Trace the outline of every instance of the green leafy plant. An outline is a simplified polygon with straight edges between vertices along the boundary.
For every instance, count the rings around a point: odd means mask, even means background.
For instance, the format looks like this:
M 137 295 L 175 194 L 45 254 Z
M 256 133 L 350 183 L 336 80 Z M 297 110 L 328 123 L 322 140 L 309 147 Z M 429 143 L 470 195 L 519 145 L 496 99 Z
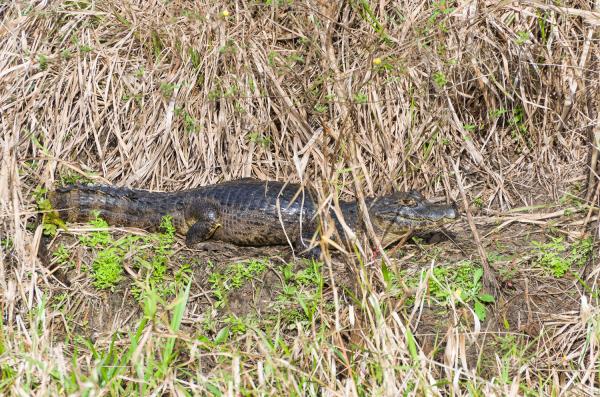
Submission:
M 151 48 L 156 60 L 160 59 L 164 46 L 163 42 L 159 35 L 157 31 L 153 30 L 151 32 Z
M 319 113 L 323 113 L 327 112 L 328 108 L 329 107 L 325 104 L 316 104 L 314 107 L 315 112 Z
M 593 243 L 591 238 L 582 239 L 577 241 L 570 246 L 570 251 L 568 246 L 564 241 L 562 237 L 554 237 L 549 242 L 543 243 L 536 241 L 532 242 L 534 249 L 532 253 L 535 258 L 535 263 L 544 269 L 548 273 L 558 278 L 563 276 L 575 266 L 579 267 L 584 265 L 592 251 Z
M 143 77 L 145 73 L 145 69 L 144 67 L 140 67 L 135 71 L 134 76 L 139 79 Z
M 477 196 L 472 200 L 472 204 L 476 207 L 480 209 L 483 208 L 484 204 L 484 201 L 482 197 L 481 196 Z
M 8 237 L 0 239 L 0 247 L 5 250 L 7 251 L 12 249 L 14 246 L 14 242 L 12 238 Z
M 141 105 L 143 97 L 143 94 L 139 93 L 135 94 L 128 93 L 124 93 L 122 96 L 123 101 L 127 102 L 128 101 L 131 99 L 133 99 L 139 107 L 140 104 Z
M 475 131 L 476 127 L 476 125 L 472 124 L 464 124 L 463 127 L 466 131 L 471 132 Z
M 75 265 L 73 261 L 71 260 L 72 254 L 65 245 L 61 244 L 52 254 L 53 258 L 55 259 L 57 263 L 63 267 L 74 267 Z
M 100 229 L 92 232 L 88 234 L 82 235 L 79 239 L 82 245 L 92 248 L 109 246 L 113 241 L 113 239 L 108 229 L 109 227 L 108 223 L 100 217 L 100 212 L 94 210 L 93 214 L 94 218 L 87 222 L 96 229 Z
M 174 92 L 177 87 L 177 85 L 173 83 L 162 82 L 159 87 L 161 94 L 166 98 L 171 98 Z
M 288 323 L 307 321 L 311 321 L 316 314 L 321 303 L 322 291 L 324 281 L 322 273 L 322 262 L 310 261 L 310 265 L 304 269 L 294 272 L 292 264 L 287 264 L 282 268 L 283 282 L 282 292 L 277 296 L 276 300 L 279 310 L 278 316 Z M 298 305 L 302 310 L 298 312 Z
M 433 276 L 429 282 L 429 287 L 430 293 L 440 301 L 447 301 L 453 294 L 458 293 L 462 302 L 466 304 L 472 303 L 474 312 L 481 321 L 484 321 L 487 315 L 487 311 L 486 304 L 493 303 L 495 298 L 492 295 L 481 293 L 483 270 L 481 267 L 476 267 L 471 261 L 464 261 L 451 268 L 447 267 L 435 267 L 433 271 Z
M 43 55 L 38 55 L 38 62 L 39 66 L 42 71 L 47 69 L 48 67 L 48 60 L 47 56 Z
M 357 104 L 364 104 L 367 102 L 368 98 L 368 97 L 366 94 L 362 93 L 357 93 L 356 95 L 355 93 L 354 99 Z
M 164 216 L 159 227 L 162 233 L 148 235 L 144 237 L 128 235 L 115 240 L 108 229 L 108 224 L 96 213 L 93 219 L 88 222 L 95 230 L 80 237 L 81 244 L 97 252 L 91 267 L 93 285 L 100 289 L 113 289 L 123 278 L 123 261 L 126 255 L 137 266 L 145 270 L 147 286 L 137 285 L 132 287 L 132 293 L 140 301 L 145 299 L 145 295 L 149 290 L 158 291 L 159 296 L 164 297 L 175 294 L 181 286 L 189 281 L 191 270 L 188 264 L 180 267 L 171 281 L 168 280 L 168 264 L 173 252 L 173 246 L 175 239 L 175 229 L 170 216 Z M 151 249 L 135 247 L 141 241 L 145 242 L 145 247 L 151 247 Z
M 522 107 L 517 107 L 512 110 L 511 116 L 508 120 L 509 125 L 512 127 L 512 136 L 516 138 L 522 139 L 527 138 L 528 132 L 527 126 L 525 120 L 525 113 Z M 527 140 L 525 142 L 530 145 L 532 144 Z
M 226 303 L 227 295 L 231 290 L 238 289 L 243 286 L 246 281 L 264 272 L 267 268 L 268 262 L 264 260 L 251 260 L 249 261 L 231 264 L 224 272 L 212 272 L 208 279 L 213 295 L 216 300 L 216 308 L 222 307 Z
M 518 45 L 522 45 L 526 43 L 530 38 L 530 32 L 526 31 L 518 31 L 517 34 L 517 38 L 516 36 L 515 43 Z
M 438 71 L 433 74 L 433 80 L 436 85 L 440 88 L 442 88 L 448 84 L 448 81 L 445 75 L 442 71 Z
M 72 52 L 68 49 L 63 49 L 60 54 L 61 56 L 64 60 L 68 60 L 72 58 Z
M 494 118 L 499 118 L 501 117 L 508 112 L 505 108 L 497 108 L 499 109 L 494 109 L 489 112 L 490 116 Z
M 68 171 L 60 174 L 60 185 L 70 185 L 79 183 L 82 184 L 92 183 L 93 179 L 94 173 L 87 173 L 83 175 L 79 173 Z
M 253 131 L 248 134 L 248 139 L 249 141 L 257 144 L 265 148 L 271 147 L 270 146 L 272 142 L 271 137 L 267 136 L 264 135 L 258 132 Z
M 92 51 L 93 51 L 93 47 L 90 46 L 85 44 L 83 44 L 79 46 L 79 50 L 83 53 L 88 53 Z
M 99 251 L 92 265 L 92 271 L 93 285 L 99 289 L 112 289 L 123 279 L 122 254 L 116 247 L 110 247 Z
M 57 211 L 54 210 L 50 201 L 50 200 L 45 197 L 47 190 L 42 188 L 38 188 L 34 191 L 33 195 L 36 200 L 39 211 L 43 211 L 42 222 L 43 234 L 47 236 L 55 236 L 57 231 L 58 227 L 62 228 L 66 230 L 66 225 L 59 215 Z
M 132 288 L 132 292 L 139 301 L 143 300 L 146 293 L 151 292 L 156 294 L 162 298 L 176 294 L 191 279 L 191 269 L 189 264 L 182 264 L 170 277 L 169 267 L 168 265 L 173 255 L 174 251 L 173 246 L 175 242 L 175 228 L 172 223 L 172 216 L 164 216 L 159 227 L 162 233 L 157 233 L 147 236 L 143 239 L 146 246 L 152 247 L 150 252 L 140 252 L 132 258 L 137 267 L 141 268 L 146 277 L 145 284 L 137 285 Z

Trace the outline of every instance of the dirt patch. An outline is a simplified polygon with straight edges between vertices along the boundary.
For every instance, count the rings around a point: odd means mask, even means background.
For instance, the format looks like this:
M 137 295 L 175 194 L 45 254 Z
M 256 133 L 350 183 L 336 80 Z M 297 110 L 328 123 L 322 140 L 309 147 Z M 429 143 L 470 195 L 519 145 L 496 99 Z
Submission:
M 281 297 L 286 284 L 295 284 L 290 278 L 309 270 L 316 265 L 310 260 L 294 258 L 290 248 L 285 246 L 265 247 L 240 247 L 218 242 L 207 242 L 193 249 L 181 248 L 173 254 L 168 264 L 169 274 L 173 275 L 184 266 L 189 270 L 191 289 L 186 318 L 195 319 L 187 322 L 189 327 L 200 329 L 212 320 L 216 321 L 228 317 L 243 318 L 250 317 L 258 319 L 275 318 L 284 310 L 301 310 L 298 305 Z M 94 338 L 106 336 L 119 331 L 127 331 L 138 322 L 144 310 L 136 284 L 144 281 L 144 274 L 130 263 L 124 262 L 127 272 L 126 276 L 110 290 L 99 290 L 93 286 L 90 268 L 95 256 L 81 247 L 74 247 L 70 263 L 75 264 L 67 268 L 53 265 L 55 274 L 59 274 L 61 282 L 57 283 L 53 291 L 56 300 L 55 304 L 60 320 L 54 323 L 62 330 L 56 334 L 63 338 L 65 330 L 82 336 Z M 340 261 L 333 260 L 337 288 L 352 288 L 352 275 Z M 56 240 L 50 248 L 51 252 L 61 245 L 72 246 L 75 239 L 65 236 Z M 319 277 L 323 279 L 322 288 L 327 295 L 331 283 L 324 276 L 319 264 Z M 253 266 L 258 266 L 260 271 L 244 273 Z M 169 295 L 162 297 L 167 301 L 174 296 Z M 311 288 L 310 284 L 301 287 Z M 298 285 L 291 285 L 296 290 Z
M 294 258 L 289 247 L 241 247 L 215 242 L 206 242 L 191 250 L 177 244 L 168 264 L 168 281 L 185 266 L 191 281 L 191 290 L 183 326 L 190 335 L 216 335 L 224 326 L 233 330 L 251 325 L 264 326 L 279 321 L 292 323 L 310 318 L 310 305 L 317 304 L 316 310 L 326 310 L 333 300 L 329 270 L 310 261 Z M 468 367 L 495 366 L 495 357 L 507 349 L 506 345 L 526 347 L 539 340 L 540 335 L 557 327 L 555 320 L 579 305 L 577 267 L 560 277 L 554 277 L 538 265 L 532 242 L 553 240 L 552 230 L 540 225 L 517 222 L 498 228 L 503 223 L 498 221 L 479 225 L 485 250 L 501 282 L 501 292 L 494 303 L 480 302 L 485 308 L 485 320 L 481 322 L 481 333 L 466 341 L 465 352 Z M 129 332 L 138 324 L 144 312 L 144 303 L 135 287 L 148 275 L 125 260 L 127 274 L 112 290 L 99 291 L 92 284 L 89 271 L 93 257 L 89 251 L 77 246 L 72 237 L 64 236 L 52 244 L 51 251 L 61 244 L 73 246 L 72 268 L 62 269 L 70 285 L 55 288 L 54 295 L 56 337 L 61 340 L 68 334 L 92 338 L 108 337 L 115 332 Z M 458 328 L 469 334 L 474 334 L 474 305 L 482 291 L 478 290 L 454 300 L 454 304 L 448 305 L 448 298 L 440 288 L 467 288 L 448 284 L 438 287 L 430 281 L 422 301 L 413 302 L 398 289 L 389 289 L 385 296 L 396 301 L 388 307 L 405 315 L 425 353 L 441 361 L 447 348 L 448 330 Z M 442 232 L 417 236 L 409 243 L 391 252 L 392 264 L 398 276 L 418 287 L 418 277 L 436 277 L 443 281 L 451 269 L 472 266 L 474 273 L 478 267 L 478 254 L 465 222 L 458 222 Z M 334 253 L 332 271 L 343 305 L 357 305 L 352 296 L 360 298 L 355 269 L 349 269 Z M 377 274 L 382 261 L 374 257 L 366 264 L 370 273 Z M 362 346 L 359 327 L 348 333 L 348 341 Z M 166 308 L 173 295 L 167 294 L 161 307 Z M 575 222 L 571 215 L 556 222 Z M 167 315 L 160 309 L 157 315 Z M 565 238 L 566 247 L 572 242 Z
M 485 252 L 501 283 L 501 290 L 494 303 L 486 305 L 486 320 L 481 322 L 479 334 L 474 333 L 474 313 L 457 298 L 453 305 L 445 305 L 427 297 L 420 308 L 413 308 L 410 316 L 415 335 L 425 352 L 433 359 L 444 361 L 450 329 L 461 329 L 467 337 L 463 340 L 463 352 L 468 368 L 478 368 L 483 371 L 494 366 L 506 355 L 521 355 L 523 360 L 530 358 L 527 354 L 545 339 L 551 338 L 560 327 L 565 325 L 565 318 L 578 314 L 572 311 L 580 306 L 580 297 L 586 284 L 581 278 L 584 268 L 581 261 L 559 277 L 551 274 L 558 269 L 544 268 L 540 255 L 554 255 L 551 244 L 540 244 L 536 242 L 558 241 L 557 246 L 563 255 L 554 257 L 557 262 L 555 266 L 561 265 L 558 259 L 570 255 L 576 255 L 576 243 L 580 238 L 572 238 L 568 228 L 557 228 L 562 231 L 557 234 L 557 229 L 548 224 L 536 224 L 516 222 L 498 230 L 501 221 L 479 227 Z M 478 252 L 465 224 L 457 223 L 450 232 L 451 240 L 436 244 L 425 249 L 405 251 L 397 260 L 408 264 L 413 272 L 428 267 L 456 266 L 457 262 L 478 262 Z M 570 216 L 553 219 L 554 224 L 577 224 L 581 221 Z M 436 292 L 430 291 L 432 297 Z

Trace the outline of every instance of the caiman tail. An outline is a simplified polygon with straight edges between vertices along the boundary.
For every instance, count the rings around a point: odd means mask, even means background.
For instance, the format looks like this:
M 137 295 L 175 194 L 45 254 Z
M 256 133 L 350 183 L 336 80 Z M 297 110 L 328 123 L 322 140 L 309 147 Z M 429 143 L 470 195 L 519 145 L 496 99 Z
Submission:
M 54 209 L 58 211 L 61 218 L 71 222 L 92 220 L 95 213 L 112 225 L 119 226 L 137 227 L 149 230 L 157 230 L 164 216 L 169 215 L 173 217 L 173 224 L 177 228 L 181 222 L 185 222 L 183 214 L 183 205 L 184 195 L 177 193 L 154 192 L 102 185 L 70 185 L 50 192 L 48 197 Z

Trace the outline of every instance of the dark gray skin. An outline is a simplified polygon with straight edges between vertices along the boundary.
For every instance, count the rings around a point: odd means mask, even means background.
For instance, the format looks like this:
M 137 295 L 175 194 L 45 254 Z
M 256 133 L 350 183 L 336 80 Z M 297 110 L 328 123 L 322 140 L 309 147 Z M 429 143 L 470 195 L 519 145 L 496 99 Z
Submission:
M 246 178 L 174 193 L 152 192 L 100 185 L 93 186 L 73 185 L 58 189 L 49 194 L 50 201 L 63 219 L 70 221 L 85 221 L 90 219 L 95 211 L 111 225 L 137 227 L 152 231 L 157 230 L 164 216 L 170 215 L 177 232 L 185 236 L 187 246 L 211 239 L 223 241 L 242 246 L 262 246 L 292 243 L 297 249 L 305 251 L 318 228 L 315 200 L 307 188 L 302 190 L 300 185 Z M 383 197 L 366 199 L 370 220 L 376 233 L 385 245 L 398 240 L 413 230 L 431 230 L 460 217 L 455 205 L 435 204 L 427 202 L 417 191 L 405 193 L 398 192 Z M 359 229 L 361 224 L 356 202 L 341 202 L 340 206 L 346 223 L 354 230 Z M 334 216 L 339 234 L 344 234 L 341 224 Z M 309 255 L 318 256 L 318 250 L 312 250 Z

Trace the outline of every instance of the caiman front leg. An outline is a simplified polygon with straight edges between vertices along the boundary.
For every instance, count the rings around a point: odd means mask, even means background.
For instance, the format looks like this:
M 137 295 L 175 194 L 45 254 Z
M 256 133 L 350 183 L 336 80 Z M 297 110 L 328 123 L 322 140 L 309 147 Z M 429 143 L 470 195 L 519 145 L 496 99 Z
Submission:
M 213 236 L 215 232 L 221 225 L 218 211 L 212 206 L 202 206 L 199 208 L 194 209 L 186 214 L 186 219 L 195 219 L 196 221 L 189 229 L 186 234 L 186 245 L 191 246 L 203 241 L 209 240 Z

